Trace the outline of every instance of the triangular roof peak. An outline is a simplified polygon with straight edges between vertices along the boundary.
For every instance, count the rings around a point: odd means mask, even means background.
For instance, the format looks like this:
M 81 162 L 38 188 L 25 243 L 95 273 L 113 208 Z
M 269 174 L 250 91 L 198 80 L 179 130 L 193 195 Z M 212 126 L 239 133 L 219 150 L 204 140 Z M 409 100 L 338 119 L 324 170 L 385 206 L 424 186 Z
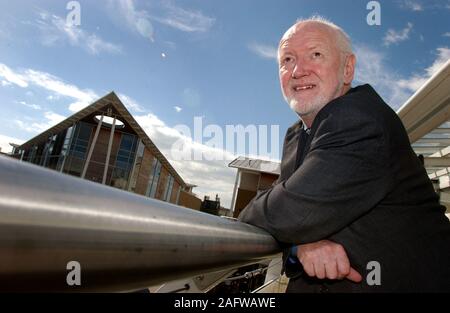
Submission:
M 176 171 L 165 157 L 160 151 L 127 109 L 115 92 L 111 90 L 111 92 L 100 98 L 91 104 L 52 127 L 34 137 L 21 145 L 20 145 L 19 149 L 29 148 L 33 145 L 46 140 L 50 135 L 54 135 L 71 126 L 77 122 L 93 113 L 102 109 L 107 106 L 112 106 L 134 131 L 143 142 L 144 144 L 151 152 L 168 170 L 170 174 L 180 182 L 183 187 L 186 187 L 186 183 Z

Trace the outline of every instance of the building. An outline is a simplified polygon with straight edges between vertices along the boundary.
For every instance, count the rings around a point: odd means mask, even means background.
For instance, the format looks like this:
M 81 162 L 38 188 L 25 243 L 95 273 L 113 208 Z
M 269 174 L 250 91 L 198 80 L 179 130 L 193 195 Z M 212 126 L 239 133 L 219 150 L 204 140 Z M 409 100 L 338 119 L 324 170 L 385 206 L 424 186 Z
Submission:
M 199 210 L 201 201 L 192 192 L 193 185 L 187 184 L 176 171 L 128 111 L 115 93 L 111 92 L 65 120 L 29 140 L 21 145 L 13 145 L 12 156 L 21 160 L 29 162 L 61 172 L 157 199 Z
M 231 205 L 230 209 L 233 213 L 233 217 L 237 217 L 242 210 L 254 197 L 259 190 L 263 190 L 269 188 L 278 177 L 280 174 L 280 163 L 257 159 L 252 159 L 244 157 L 239 157 L 233 161 L 227 166 L 238 169 L 236 176 Z
M 220 199 L 216 193 L 216 195 L 215 200 L 211 200 L 209 196 L 204 196 L 204 200 L 202 202 L 200 211 L 211 214 L 215 215 L 219 215 L 220 205 Z

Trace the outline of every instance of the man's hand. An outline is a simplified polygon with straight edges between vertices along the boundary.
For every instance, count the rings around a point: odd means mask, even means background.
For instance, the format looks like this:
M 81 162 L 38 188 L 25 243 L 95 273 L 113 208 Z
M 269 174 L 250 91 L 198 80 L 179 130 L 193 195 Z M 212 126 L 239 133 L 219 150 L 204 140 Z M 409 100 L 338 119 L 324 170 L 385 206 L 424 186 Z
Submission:
M 342 245 L 328 240 L 322 240 L 317 242 L 306 244 L 298 245 L 297 256 L 307 274 L 312 277 L 316 276 L 317 278 L 322 279 L 326 278 L 331 279 L 348 279 L 354 282 L 359 282 L 362 280 L 362 276 L 354 269 L 350 265 L 350 263 L 346 253 Z

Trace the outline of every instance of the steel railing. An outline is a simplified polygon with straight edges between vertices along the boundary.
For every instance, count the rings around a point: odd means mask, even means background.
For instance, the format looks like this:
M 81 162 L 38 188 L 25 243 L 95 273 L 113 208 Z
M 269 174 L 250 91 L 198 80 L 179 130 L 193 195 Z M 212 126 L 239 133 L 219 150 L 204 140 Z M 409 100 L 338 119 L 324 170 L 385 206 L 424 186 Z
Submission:
M 0 155 L 0 290 L 7 291 L 132 291 L 175 279 L 194 276 L 202 273 L 238 267 L 274 257 L 280 251 L 277 242 L 267 233 L 253 226 L 185 208 L 60 173 Z M 73 275 L 79 275 L 81 285 L 69 285 L 67 278 Z M 79 266 L 68 266 L 75 260 Z

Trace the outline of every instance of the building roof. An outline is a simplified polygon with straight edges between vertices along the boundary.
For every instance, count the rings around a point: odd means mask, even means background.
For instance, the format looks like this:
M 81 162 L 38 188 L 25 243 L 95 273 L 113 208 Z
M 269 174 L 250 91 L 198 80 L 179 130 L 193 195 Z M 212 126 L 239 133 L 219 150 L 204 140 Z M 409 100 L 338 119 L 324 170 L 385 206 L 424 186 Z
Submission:
M 75 123 L 91 114 L 108 106 L 112 106 L 137 134 L 144 144 L 151 152 L 168 170 L 171 175 L 184 187 L 186 187 L 186 183 L 176 171 L 169 162 L 152 141 L 126 108 L 117 95 L 113 91 L 103 97 L 54 126 L 41 133 L 19 146 L 19 149 L 24 149 L 29 148 L 35 144 L 45 141 L 50 135 L 56 134 L 69 127 Z
M 228 165 L 230 167 L 252 171 L 256 172 L 265 173 L 276 175 L 280 175 L 280 163 L 276 162 L 258 159 L 253 159 L 245 157 L 239 157 L 234 160 Z
M 450 186 L 450 94 L 450 60 L 448 60 L 424 85 L 415 92 L 397 112 L 403 123 L 407 131 L 410 141 L 415 152 L 424 156 L 424 163 L 430 178 L 433 179 L 439 178 L 441 190 Z

